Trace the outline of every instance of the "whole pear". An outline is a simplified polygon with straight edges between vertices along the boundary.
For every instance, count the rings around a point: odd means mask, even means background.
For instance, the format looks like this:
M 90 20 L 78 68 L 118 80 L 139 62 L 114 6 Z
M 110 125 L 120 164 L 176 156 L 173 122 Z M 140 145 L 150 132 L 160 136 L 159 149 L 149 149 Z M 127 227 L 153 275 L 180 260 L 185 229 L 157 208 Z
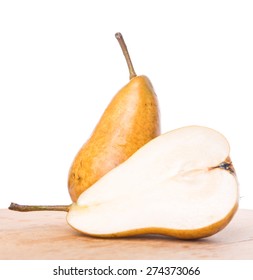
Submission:
M 160 122 L 158 101 L 153 87 L 149 79 L 145 76 L 136 76 L 126 45 L 120 32 L 115 35 L 119 42 L 128 65 L 130 76 L 130 81 L 122 88 L 117 93 L 107 107 L 87 142 L 81 148 L 75 158 L 69 171 L 68 184 L 69 193 L 73 202 L 77 201 L 79 195 L 112 169 L 122 163 L 140 148 L 152 139 L 160 134 Z

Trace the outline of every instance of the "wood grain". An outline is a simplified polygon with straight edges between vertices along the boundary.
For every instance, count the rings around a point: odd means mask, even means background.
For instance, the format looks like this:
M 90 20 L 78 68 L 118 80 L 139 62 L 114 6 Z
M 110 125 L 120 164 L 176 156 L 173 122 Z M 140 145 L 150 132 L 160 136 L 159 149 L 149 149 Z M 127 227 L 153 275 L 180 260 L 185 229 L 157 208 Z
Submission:
M 143 259 L 141 260 L 184 259 L 184 260 L 191 259 L 253 259 L 253 210 L 239 210 L 230 224 L 224 230 L 213 236 L 205 239 L 194 241 L 183 241 L 161 236 L 148 235 L 135 237 L 112 239 L 93 238 L 81 234 L 69 227 L 65 219 L 66 213 L 62 212 L 27 212 L 23 213 L 2 209 L 0 212 L 0 259 L 5 260 L 16 260 L 23 259 L 30 260 L 34 259 L 39 260 L 44 259 L 51 260 L 56 259 L 61 260 L 68 259 L 93 260 L 97 259 L 104 260 L 121 260 L 125 259 L 132 260 Z

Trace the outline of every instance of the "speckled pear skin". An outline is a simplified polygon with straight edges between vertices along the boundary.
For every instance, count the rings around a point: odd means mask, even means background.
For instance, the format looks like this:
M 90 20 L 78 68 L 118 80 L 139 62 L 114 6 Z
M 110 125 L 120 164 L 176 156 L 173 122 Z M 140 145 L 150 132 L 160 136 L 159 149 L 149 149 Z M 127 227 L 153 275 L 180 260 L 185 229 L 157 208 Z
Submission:
M 150 81 L 146 76 L 136 76 L 116 94 L 106 109 L 88 141 L 82 147 L 75 158 L 69 172 L 68 183 L 68 188 L 72 201 L 75 202 L 81 193 L 88 188 L 109 171 L 123 162 L 127 159 L 141 147 L 152 139 L 160 134 L 160 122 L 159 109 L 157 97 Z

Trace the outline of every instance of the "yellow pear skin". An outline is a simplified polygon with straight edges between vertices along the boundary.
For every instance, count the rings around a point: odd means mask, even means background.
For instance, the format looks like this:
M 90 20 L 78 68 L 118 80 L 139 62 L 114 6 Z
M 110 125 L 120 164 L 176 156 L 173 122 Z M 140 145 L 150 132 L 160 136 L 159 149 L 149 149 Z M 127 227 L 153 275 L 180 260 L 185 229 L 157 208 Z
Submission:
M 160 134 L 160 122 L 158 100 L 152 85 L 147 76 L 136 76 L 132 66 L 130 66 L 130 82 L 122 88 L 114 97 L 106 109 L 88 141 L 83 146 L 77 154 L 69 171 L 68 184 L 69 193 L 73 202 L 77 200 L 80 194 L 92 185 L 108 172 L 126 160 L 142 146 Z M 122 36 L 119 32 L 117 35 Z

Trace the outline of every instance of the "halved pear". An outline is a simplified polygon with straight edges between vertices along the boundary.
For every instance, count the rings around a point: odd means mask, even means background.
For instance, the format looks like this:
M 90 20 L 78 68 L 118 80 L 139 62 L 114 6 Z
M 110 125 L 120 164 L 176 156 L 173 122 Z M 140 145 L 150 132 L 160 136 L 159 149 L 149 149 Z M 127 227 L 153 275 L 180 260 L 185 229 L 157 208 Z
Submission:
M 67 220 L 70 225 L 77 230 L 92 236 L 109 237 L 116 237 L 140 234 L 162 234 L 184 239 L 195 239 L 209 236 L 223 229 L 230 222 L 238 207 L 238 182 L 229 156 L 230 148 L 228 143 L 223 135 L 212 129 L 199 126 L 189 126 L 172 131 L 157 137 L 141 148 L 126 161 L 108 173 L 87 190 L 81 194 L 77 202 L 72 205 L 67 215 Z

